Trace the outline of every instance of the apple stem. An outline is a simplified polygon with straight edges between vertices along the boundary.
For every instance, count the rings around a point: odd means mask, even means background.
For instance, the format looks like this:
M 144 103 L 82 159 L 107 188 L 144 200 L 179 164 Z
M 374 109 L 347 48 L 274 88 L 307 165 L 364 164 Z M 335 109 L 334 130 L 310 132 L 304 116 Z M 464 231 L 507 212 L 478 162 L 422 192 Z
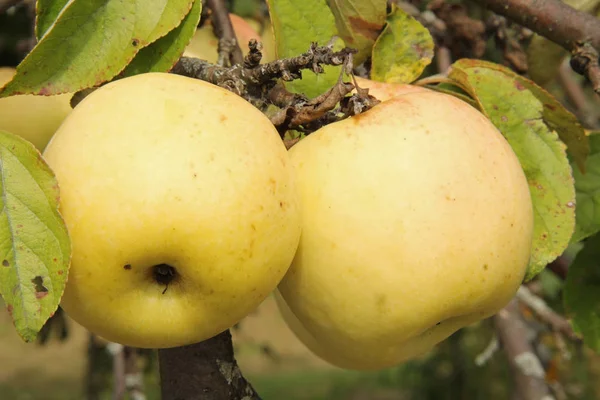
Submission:
M 243 376 L 234 357 L 232 339 L 229 329 L 214 337 L 202 342 L 185 346 L 158 350 L 159 358 L 162 400 L 175 400 L 179 399 L 194 400 L 260 400 L 259 396 L 248 381 Z

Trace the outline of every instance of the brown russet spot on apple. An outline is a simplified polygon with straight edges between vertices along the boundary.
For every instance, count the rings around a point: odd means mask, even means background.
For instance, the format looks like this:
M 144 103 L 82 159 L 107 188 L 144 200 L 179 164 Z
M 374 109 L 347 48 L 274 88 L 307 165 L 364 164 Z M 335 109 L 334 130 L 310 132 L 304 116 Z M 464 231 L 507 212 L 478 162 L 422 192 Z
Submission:
M 388 300 L 386 295 L 385 294 L 381 294 L 377 296 L 376 302 L 376 306 L 380 312 L 383 312 L 387 304 L 387 302 Z
M 8 260 L 4 259 L 2 262 L 2 265 L 6 267 L 10 266 L 10 264 Z
M 126 270 L 131 270 L 132 268 L 133 267 L 129 264 L 125 264 L 123 268 Z

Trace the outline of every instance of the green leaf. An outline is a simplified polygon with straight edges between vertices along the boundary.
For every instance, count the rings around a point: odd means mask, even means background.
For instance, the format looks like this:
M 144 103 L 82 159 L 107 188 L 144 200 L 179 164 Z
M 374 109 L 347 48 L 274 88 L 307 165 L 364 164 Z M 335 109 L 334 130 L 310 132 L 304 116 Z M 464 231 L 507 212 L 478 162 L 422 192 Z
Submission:
M 573 233 L 575 222 L 575 195 L 574 182 L 565 149 L 556 132 L 547 126 L 543 119 L 544 104 L 516 78 L 496 68 L 488 68 L 488 63 L 473 62 L 469 60 L 460 60 L 453 65 L 449 75 L 451 79 L 456 80 L 478 103 L 481 110 L 494 124 L 507 139 L 520 161 L 529 184 L 534 211 L 534 234 L 531 258 L 525 280 L 531 279 L 565 250 Z
M 586 162 L 585 169 L 585 174 L 575 168 L 573 173 L 575 181 L 576 197 L 576 221 L 575 232 L 570 242 L 577 242 L 597 233 L 600 232 L 600 132 L 596 133 L 592 133 L 589 137 L 591 153 Z
M 564 289 L 564 302 L 566 313 L 572 320 L 573 325 L 577 331 L 582 333 L 585 344 L 596 351 L 600 351 L 600 234 L 589 239 L 570 265 Z
M 37 0 L 36 5 L 36 15 L 35 34 L 37 39 L 40 40 L 47 31 L 51 28 L 58 16 L 69 0 Z
M 540 35 L 534 34 L 527 48 L 526 52 L 528 71 L 527 71 L 532 80 L 541 85 L 545 85 L 557 76 L 563 59 L 569 54 L 563 47 L 551 41 Z
M 548 92 L 533 82 L 517 74 L 508 68 L 500 65 L 485 61 L 463 59 L 456 64 L 465 66 L 480 67 L 496 70 L 513 79 L 518 90 L 526 88 L 543 104 L 543 112 L 542 117 L 545 124 L 551 129 L 555 130 L 562 142 L 566 143 L 568 152 L 573 158 L 578 166 L 583 170 L 585 162 L 590 150 L 588 138 L 583 127 L 575 115 L 570 112 L 554 97 Z
M 276 53 L 278 58 L 283 58 L 296 56 L 307 51 L 313 42 L 323 45 L 328 44 L 337 34 L 334 17 L 325 0 L 267 0 L 276 44 Z M 304 72 L 301 80 L 296 80 L 286 83 L 286 88 L 292 92 L 304 94 L 309 97 L 316 97 L 331 88 L 337 81 L 341 72 L 341 66 L 323 66 L 325 73 L 318 74 L 308 71 Z M 335 43 L 334 49 L 339 49 L 343 47 L 343 41 L 338 38 Z
M 386 14 L 387 0 L 326 0 L 335 18 L 336 26 L 340 36 L 348 47 L 351 47 L 359 51 L 354 56 L 355 65 L 362 63 L 370 56 L 372 48 L 382 29 L 386 20 Z
M 120 75 L 120 77 L 125 77 L 148 72 L 165 72 L 170 70 L 179 59 L 190 42 L 195 32 L 200 19 L 202 7 L 202 1 L 195 1 L 191 10 L 178 27 L 148 46 L 140 50 L 133 60 Z
M 567 146 L 569 153 L 573 158 L 578 166 L 583 169 L 585 165 L 585 161 L 590 151 L 589 142 L 584 129 L 575 115 L 570 112 L 554 97 L 548 92 L 533 82 L 517 74 L 508 68 L 500 65 L 485 61 L 464 59 L 460 61 L 463 65 L 479 66 L 499 71 L 515 80 L 515 85 L 528 89 L 543 105 L 543 113 L 542 117 L 547 126 L 556 131 L 559 137 Z
M 72 92 L 104 83 L 122 71 L 140 50 L 160 38 L 179 25 L 190 10 L 194 0 L 72 0 L 64 8 L 51 28 L 17 68 L 17 72 L 13 79 L 0 91 L 0 97 L 26 93 L 44 95 Z
M 67 229 L 58 211 L 59 191 L 56 179 L 40 154 L 31 143 L 17 136 L 0 130 L 0 189 L 2 210 L 0 217 L 0 291 L 19 334 L 26 341 L 32 341 L 48 318 L 56 311 L 64 290 L 70 261 L 70 242 Z
M 427 65 L 429 65 L 434 55 L 434 42 L 428 30 L 420 23 L 400 8 L 395 8 L 388 17 L 386 27 L 375 43 L 373 48 L 371 78 L 377 81 L 400 83 L 411 83 L 419 77 Z

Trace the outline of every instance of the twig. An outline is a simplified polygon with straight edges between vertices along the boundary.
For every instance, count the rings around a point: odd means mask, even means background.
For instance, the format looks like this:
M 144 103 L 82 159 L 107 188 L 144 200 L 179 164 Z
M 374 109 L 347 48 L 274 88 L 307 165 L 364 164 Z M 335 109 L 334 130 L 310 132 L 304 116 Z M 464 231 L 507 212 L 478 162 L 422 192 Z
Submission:
M 162 400 L 261 400 L 251 385 L 244 378 L 234 358 L 231 335 L 229 330 L 203 342 L 187 346 L 159 350 L 159 356 L 161 387 Z
M 101 341 L 98 337 L 91 333 L 89 335 L 87 358 L 87 371 L 84 378 L 85 396 L 85 400 L 98 400 L 103 396 L 103 392 L 111 385 L 112 358 L 106 350 L 106 343 Z
M 499 338 L 508 356 L 516 387 L 520 400 L 553 400 L 554 398 L 551 394 L 548 386 L 545 381 L 545 372 L 540 362 L 527 338 L 528 334 L 527 328 L 519 312 L 517 299 L 513 299 L 510 303 L 495 316 L 494 320 Z
M 435 53 L 435 59 L 438 71 L 441 74 L 446 74 L 452 63 L 452 55 L 450 51 L 447 47 L 443 46 L 437 46 Z
M 597 129 L 599 126 L 598 115 L 595 110 L 598 106 L 597 97 L 589 101 L 579 82 L 574 77 L 573 71 L 567 63 L 563 63 L 559 70 L 558 77 L 558 81 L 564 91 L 565 95 L 574 108 L 574 113 L 586 128 L 591 129 Z
M 580 339 L 573 329 L 571 325 L 564 317 L 557 313 L 548 306 L 543 299 L 535 295 L 526 286 L 521 286 L 518 290 L 516 295 L 517 299 L 529 307 L 545 322 L 551 326 L 554 331 L 560 332 L 572 340 L 576 341 L 580 341 Z
M 444 21 L 446 29 L 442 37 L 437 38 L 438 45 L 442 44 L 450 50 L 454 59 L 464 58 L 462 57 L 480 58 L 484 55 L 486 47 L 485 36 L 485 25 L 481 20 L 470 18 L 467 7 L 463 4 L 455 3 L 447 3 L 443 0 L 433 0 L 427 5 L 428 9 L 434 12 L 438 19 Z
M 475 361 L 475 365 L 481 367 L 485 365 L 493 356 L 500 348 L 500 344 L 498 338 L 498 337 L 495 333 L 494 335 L 484 350 L 480 354 L 476 356 Z
M 347 98 L 344 97 L 354 89 L 354 85 L 341 81 L 341 76 L 336 85 L 325 93 L 311 100 L 302 95 L 290 93 L 278 84 L 278 80 L 289 81 L 301 78 L 301 70 L 311 70 L 316 73 L 323 73 L 322 65 L 344 65 L 342 71 L 351 70 L 353 49 L 346 48 L 334 53 L 331 46 L 319 46 L 314 42 L 307 52 L 296 57 L 278 60 L 260 65 L 261 53 L 261 46 L 255 39 L 249 43 L 250 51 L 243 63 L 227 68 L 211 64 L 194 58 L 182 57 L 170 72 L 204 80 L 225 88 L 241 96 L 263 111 L 270 103 L 282 109 L 271 120 L 281 133 L 291 129 L 295 129 L 309 133 L 326 124 L 363 112 L 378 103 L 372 96 L 356 94 Z M 338 109 L 334 109 L 338 103 L 341 105 Z
M 17 5 L 24 0 L 0 0 L 0 14 L 2 14 L 12 7 Z
M 577 10 L 563 2 L 556 0 L 475 0 L 496 13 L 504 16 L 524 26 L 571 51 L 574 62 L 573 68 L 579 73 L 587 77 L 592 82 L 595 92 L 600 94 L 600 68 L 598 64 L 598 49 L 600 49 L 600 21 L 593 15 Z
M 139 369 L 138 364 L 137 349 L 130 347 L 126 347 L 124 350 L 125 356 L 125 380 L 126 390 L 131 400 L 145 400 L 146 398 L 143 385 L 143 373 Z
M 243 54 L 235 34 L 226 4 L 224 0 L 207 0 L 206 4 L 212 12 L 211 20 L 215 35 L 219 38 L 218 51 L 218 65 L 222 66 L 239 64 L 243 62 Z M 230 62 L 227 65 L 226 61 Z
M 112 355 L 113 359 L 113 393 L 112 400 L 124 400 L 126 392 L 125 371 L 125 357 L 124 346 L 120 344 L 111 342 L 106 347 L 107 351 Z

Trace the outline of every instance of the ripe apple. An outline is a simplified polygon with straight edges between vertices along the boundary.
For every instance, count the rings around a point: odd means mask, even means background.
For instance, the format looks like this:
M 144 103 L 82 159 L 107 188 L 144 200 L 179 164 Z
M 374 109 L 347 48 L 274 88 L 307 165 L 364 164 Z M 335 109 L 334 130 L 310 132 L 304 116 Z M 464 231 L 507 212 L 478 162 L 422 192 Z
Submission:
M 299 201 L 291 162 L 277 131 L 266 116 L 239 96 L 206 82 L 166 73 L 147 73 L 109 83 L 86 97 L 73 111 L 58 130 L 45 151 L 44 157 L 55 173 L 60 187 L 60 209 L 69 231 L 72 243 L 72 259 L 67 286 L 61 304 L 70 317 L 91 331 L 110 341 L 142 348 L 164 348 L 189 344 L 207 339 L 232 326 L 254 309 L 273 291 L 291 263 L 300 237 Z
M 285 321 L 307 347 L 326 361 L 343 368 L 363 370 L 386 368 L 424 353 L 459 329 L 494 314 L 510 301 L 521 283 L 528 265 L 533 232 L 533 214 L 530 194 L 523 170 L 511 147 L 490 121 L 469 105 L 451 96 L 427 90 L 395 97 L 359 115 L 324 127 L 303 139 L 290 150 L 301 200 L 302 237 L 292 265 L 278 287 L 278 302 Z
M 218 59 L 218 39 L 215 35 L 210 21 L 207 21 L 201 28 L 197 29 L 185 51 L 184 56 L 199 58 L 215 64 Z M 232 25 L 241 49 L 244 56 L 249 53 L 248 42 L 252 39 L 261 40 L 260 36 L 248 21 L 234 14 L 230 14 Z
M 395 83 L 389 83 L 376 81 L 356 76 L 356 82 L 360 88 L 369 89 L 369 94 L 381 101 L 385 101 L 397 96 L 412 93 L 424 92 L 430 90 L 425 88 L 414 85 Z M 355 88 L 352 92 L 353 93 L 357 92 Z
M 72 94 L 53 95 L 55 96 L 21 95 L 0 98 L 0 130 L 4 130 L 22 137 L 35 145 L 39 151 L 43 151 L 46 145 L 64 119 L 71 112 L 70 101 Z M 0 67 L 0 88 L 11 80 L 16 72 L 15 68 L 5 67 Z

